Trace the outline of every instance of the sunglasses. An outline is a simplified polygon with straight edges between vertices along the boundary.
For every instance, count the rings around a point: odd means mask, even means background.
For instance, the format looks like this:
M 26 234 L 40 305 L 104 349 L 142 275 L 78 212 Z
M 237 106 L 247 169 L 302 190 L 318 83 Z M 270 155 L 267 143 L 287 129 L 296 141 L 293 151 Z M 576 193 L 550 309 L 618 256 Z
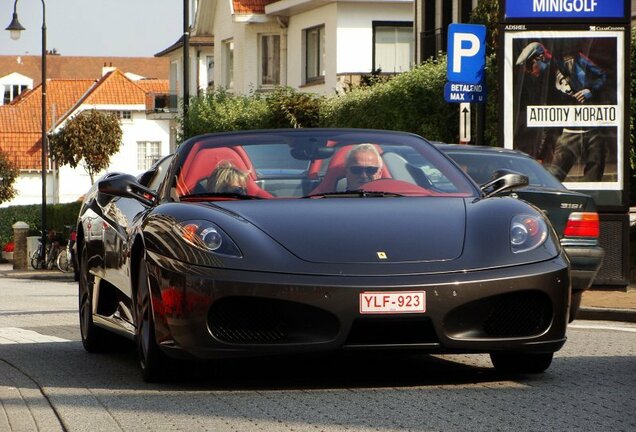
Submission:
M 374 166 L 351 166 L 347 168 L 349 169 L 349 171 L 355 175 L 360 175 L 364 172 L 366 175 L 370 177 L 374 175 L 378 172 L 379 168 L 380 167 Z
M 238 186 L 236 186 L 232 187 L 226 188 L 225 193 L 235 194 L 244 195 L 246 194 L 246 188 Z

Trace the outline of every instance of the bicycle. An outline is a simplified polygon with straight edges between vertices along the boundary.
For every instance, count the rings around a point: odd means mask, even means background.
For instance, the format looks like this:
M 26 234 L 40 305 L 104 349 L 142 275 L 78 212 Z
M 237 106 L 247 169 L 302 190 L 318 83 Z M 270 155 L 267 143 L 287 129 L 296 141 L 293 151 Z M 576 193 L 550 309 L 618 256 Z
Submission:
M 71 225 L 66 227 L 70 232 L 69 239 L 66 245 L 58 254 L 56 261 L 56 265 L 59 270 L 64 273 L 74 271 L 74 263 L 72 251 L 73 244 L 75 243 L 76 237 L 76 233 L 75 229 Z
M 48 256 L 50 247 L 51 246 L 47 245 L 43 255 L 42 250 L 42 240 L 40 236 L 38 239 L 38 246 L 31 256 L 31 261 L 30 259 L 31 266 L 35 269 L 46 269 L 46 257 Z

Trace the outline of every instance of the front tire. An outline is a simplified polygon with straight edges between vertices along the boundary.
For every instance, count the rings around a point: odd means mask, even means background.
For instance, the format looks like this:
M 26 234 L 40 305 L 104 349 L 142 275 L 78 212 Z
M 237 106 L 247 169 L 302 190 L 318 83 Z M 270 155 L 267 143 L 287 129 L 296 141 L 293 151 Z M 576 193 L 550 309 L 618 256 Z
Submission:
M 80 328 L 82 343 L 86 351 L 92 353 L 105 351 L 112 346 L 112 340 L 114 336 L 108 333 L 103 329 L 95 326 L 92 315 L 93 307 L 93 278 L 88 269 L 87 254 L 86 246 L 83 246 L 81 255 L 79 281 L 79 314 Z
M 143 379 L 147 382 L 155 382 L 160 381 L 165 377 L 168 360 L 164 354 L 160 351 L 156 341 L 154 320 L 146 266 L 142 259 L 139 264 L 136 304 L 136 323 L 137 331 L 136 338 L 138 355 Z
M 491 360 L 496 370 L 501 373 L 524 374 L 536 374 L 544 372 L 551 364 L 553 357 L 553 353 L 532 353 L 510 352 L 494 352 L 490 354 Z

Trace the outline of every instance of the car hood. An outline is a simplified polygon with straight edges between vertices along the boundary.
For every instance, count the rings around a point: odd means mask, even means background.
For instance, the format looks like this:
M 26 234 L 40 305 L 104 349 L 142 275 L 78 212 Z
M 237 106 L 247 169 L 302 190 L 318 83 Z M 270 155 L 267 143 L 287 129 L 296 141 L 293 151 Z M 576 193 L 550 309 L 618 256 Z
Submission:
M 464 245 L 466 221 L 466 210 L 464 200 L 455 198 L 331 198 L 296 200 L 287 200 L 283 203 L 278 200 L 258 201 L 231 201 L 213 204 L 245 219 L 299 258 L 307 262 L 322 263 L 432 262 L 453 260 L 461 256 Z

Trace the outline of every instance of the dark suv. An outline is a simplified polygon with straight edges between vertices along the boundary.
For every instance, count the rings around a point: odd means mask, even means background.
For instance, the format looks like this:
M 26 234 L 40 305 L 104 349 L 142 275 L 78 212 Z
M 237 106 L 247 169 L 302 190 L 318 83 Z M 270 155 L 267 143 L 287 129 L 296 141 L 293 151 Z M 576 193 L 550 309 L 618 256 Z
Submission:
M 599 245 L 599 221 L 594 200 L 589 195 L 569 190 L 564 186 L 538 162 L 523 152 L 495 147 L 485 147 L 470 145 L 440 144 L 436 146 L 453 159 L 478 185 L 483 185 L 492 179 L 495 172 L 503 170 L 515 171 L 529 177 L 529 186 L 501 193 L 526 201 L 538 207 L 546 214 L 558 235 L 561 243 L 571 262 L 572 297 L 570 312 L 570 322 L 574 319 L 579 308 L 583 292 L 590 287 L 602 263 L 604 252 Z

